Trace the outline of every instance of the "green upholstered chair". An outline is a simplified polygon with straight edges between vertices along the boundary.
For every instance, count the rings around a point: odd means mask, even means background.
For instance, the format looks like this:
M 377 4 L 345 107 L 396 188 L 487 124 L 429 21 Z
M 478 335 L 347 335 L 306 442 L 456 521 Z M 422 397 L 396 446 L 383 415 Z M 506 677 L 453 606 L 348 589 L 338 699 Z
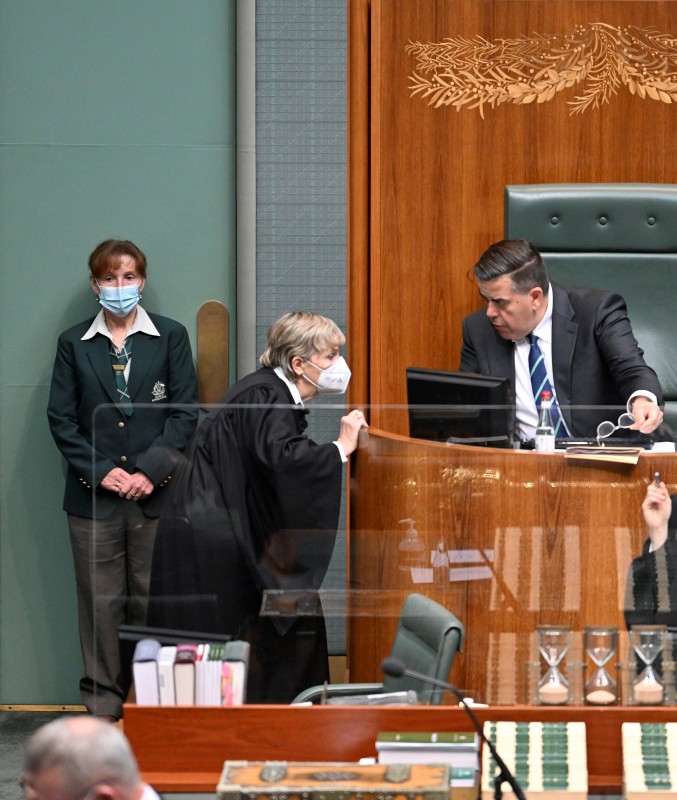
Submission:
M 400 659 L 408 668 L 443 681 L 447 681 L 456 654 L 462 647 L 465 634 L 464 626 L 452 612 L 431 599 L 415 592 L 407 597 L 403 605 L 390 657 Z M 331 697 L 372 694 L 414 690 L 420 702 L 435 705 L 440 705 L 445 691 L 405 676 L 396 678 L 385 676 L 383 682 L 373 683 L 330 684 L 326 686 L 316 686 L 305 690 L 294 699 L 293 703 L 308 702 L 317 702 L 325 695 Z
M 552 279 L 563 284 L 601 288 L 617 292 L 625 298 L 633 330 L 648 363 L 657 373 L 665 398 L 665 421 L 677 438 L 677 291 L 677 185 L 633 183 L 509 185 L 505 187 L 505 237 L 511 239 L 530 239 L 541 252 Z

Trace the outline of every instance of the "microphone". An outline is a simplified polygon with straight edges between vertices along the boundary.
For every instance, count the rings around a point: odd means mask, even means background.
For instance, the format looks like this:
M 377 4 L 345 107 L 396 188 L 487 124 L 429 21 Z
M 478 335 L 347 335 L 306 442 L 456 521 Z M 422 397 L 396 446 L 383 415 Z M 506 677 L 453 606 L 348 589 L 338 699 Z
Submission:
M 457 699 L 468 715 L 481 739 L 487 746 L 495 763 L 499 769 L 499 774 L 494 777 L 494 797 L 498 800 L 502 797 L 502 783 L 508 783 L 518 800 L 526 800 L 523 790 L 510 770 L 499 755 L 493 743 L 484 733 L 483 727 L 459 690 L 451 684 L 408 668 L 405 663 L 396 658 L 388 657 L 381 662 L 381 668 L 384 673 L 392 677 L 401 677 L 406 676 L 425 683 L 450 691 Z

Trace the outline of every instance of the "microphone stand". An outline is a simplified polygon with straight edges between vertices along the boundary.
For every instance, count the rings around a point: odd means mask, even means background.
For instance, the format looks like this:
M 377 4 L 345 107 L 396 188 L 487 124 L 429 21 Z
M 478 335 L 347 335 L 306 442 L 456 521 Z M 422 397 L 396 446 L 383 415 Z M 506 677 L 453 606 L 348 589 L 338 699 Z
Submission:
M 481 739 L 487 746 L 494 762 L 499 769 L 499 773 L 494 779 L 494 796 L 496 800 L 501 800 L 503 795 L 502 788 L 503 782 L 508 783 L 518 800 L 527 800 L 520 785 L 497 751 L 492 741 L 485 734 L 481 724 L 461 693 L 456 687 L 449 683 L 410 669 L 399 659 L 387 658 L 381 662 L 381 667 L 384 673 L 394 677 L 406 676 L 414 679 L 449 691 L 458 699 L 459 703 L 465 710 Z

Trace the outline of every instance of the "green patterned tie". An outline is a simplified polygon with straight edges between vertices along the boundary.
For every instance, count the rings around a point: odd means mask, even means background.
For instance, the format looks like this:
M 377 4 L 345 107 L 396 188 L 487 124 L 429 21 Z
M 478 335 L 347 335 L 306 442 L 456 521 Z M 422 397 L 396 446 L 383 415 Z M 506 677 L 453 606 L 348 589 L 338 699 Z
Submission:
M 132 337 L 128 337 L 123 343 L 122 347 L 118 349 L 112 342 L 110 352 L 119 400 L 123 411 L 126 416 L 132 416 L 133 409 L 127 387 L 127 383 L 124 372 L 132 354 Z

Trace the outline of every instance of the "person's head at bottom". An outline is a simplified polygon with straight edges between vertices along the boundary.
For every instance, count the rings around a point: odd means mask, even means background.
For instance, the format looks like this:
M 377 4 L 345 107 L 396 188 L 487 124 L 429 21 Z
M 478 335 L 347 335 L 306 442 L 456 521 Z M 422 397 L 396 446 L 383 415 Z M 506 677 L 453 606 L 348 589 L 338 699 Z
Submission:
M 24 750 L 22 782 L 27 800 L 139 800 L 144 792 L 144 785 L 140 779 L 138 766 L 127 739 L 118 727 L 95 717 L 81 715 L 61 717 L 41 727 L 27 740 Z

